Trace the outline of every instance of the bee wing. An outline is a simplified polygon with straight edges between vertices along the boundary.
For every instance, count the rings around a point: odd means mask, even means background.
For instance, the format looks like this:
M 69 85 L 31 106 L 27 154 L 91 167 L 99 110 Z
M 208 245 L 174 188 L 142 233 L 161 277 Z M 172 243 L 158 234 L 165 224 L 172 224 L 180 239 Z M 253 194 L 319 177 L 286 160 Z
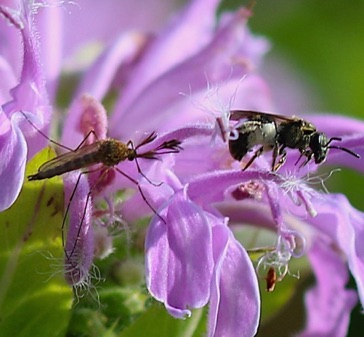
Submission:
M 293 121 L 297 119 L 294 117 L 289 117 L 287 116 L 268 113 L 248 110 L 231 110 L 230 113 L 230 120 L 235 120 L 233 121 L 239 120 L 245 118 L 259 117 L 264 117 L 270 119 L 285 121 Z
M 63 165 L 66 163 L 71 162 L 76 158 L 82 157 L 86 155 L 87 154 L 94 152 L 98 150 L 98 142 L 87 145 L 86 145 L 74 151 L 67 152 L 56 157 L 46 162 L 39 167 L 38 172 L 43 172 Z

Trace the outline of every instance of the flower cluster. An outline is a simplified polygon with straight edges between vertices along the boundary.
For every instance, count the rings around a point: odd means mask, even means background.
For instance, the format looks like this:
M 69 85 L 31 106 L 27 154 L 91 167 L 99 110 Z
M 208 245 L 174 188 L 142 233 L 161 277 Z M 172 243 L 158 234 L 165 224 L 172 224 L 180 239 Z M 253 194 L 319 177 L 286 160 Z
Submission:
M 145 242 L 145 268 L 147 289 L 153 297 L 164 304 L 169 313 L 176 318 L 191 317 L 191 309 L 209 306 L 207 336 L 254 336 L 258 328 L 260 315 L 260 298 L 257 274 L 275 272 L 270 289 L 288 273 L 290 260 L 307 254 L 316 278 L 316 285 L 306 294 L 307 324 L 301 335 L 343 336 L 347 330 L 350 312 L 358 299 L 364 304 L 364 213 L 354 209 L 344 195 L 323 193 L 311 188 L 309 181 L 318 168 L 313 162 L 300 168 L 295 164 L 300 155 L 298 150 L 289 150 L 286 163 L 276 172 L 271 172 L 271 152 L 261 155 L 246 171 L 242 170 L 247 158 L 241 163 L 232 159 L 225 140 L 239 137 L 238 129 L 229 124 L 229 110 L 238 109 L 272 111 L 274 106 L 270 90 L 258 68 L 269 47 L 266 39 L 252 35 L 247 26 L 250 10 L 246 8 L 222 14 L 217 23 L 215 17 L 219 4 L 217 0 L 192 0 L 169 25 L 154 35 L 128 29 L 120 33 L 120 27 L 109 27 L 103 31 L 107 43 L 87 67 L 78 68 L 75 59 L 70 65 L 80 73 L 80 80 L 70 100 L 69 109 L 62 128 L 62 144 L 75 148 L 92 129 L 95 139 L 87 138 L 90 143 L 109 136 L 157 159 L 143 158 L 121 161 L 114 170 L 96 170 L 88 175 L 70 174 L 65 177 L 67 211 L 70 215 L 68 236 L 65 245 L 66 264 L 65 275 L 71 285 L 76 286 L 87 281 L 94 256 L 105 256 L 113 251 L 106 227 L 115 219 L 131 223 L 147 216 L 152 216 Z M 62 61 L 71 57 L 76 47 L 91 41 L 85 31 L 66 35 L 68 47 L 62 52 L 61 28 L 74 26 L 73 18 L 64 7 L 72 4 L 20 0 L 17 7 L 0 6 L 0 28 L 4 33 L 4 42 L 0 50 L 2 80 L 0 95 L 0 153 L 5 160 L 0 165 L 0 183 L 3 189 L 0 204 L 1 211 L 10 207 L 16 199 L 22 186 L 26 161 L 45 145 L 46 140 L 34 127 L 46 134 L 56 107 L 55 98 L 62 70 L 67 66 Z M 305 117 L 327 135 L 343 138 L 340 145 L 364 157 L 364 123 L 344 116 L 311 115 Z M 234 236 L 232 225 L 249 224 L 276 232 L 276 246 L 263 254 L 255 267 L 246 249 Z M 331 149 L 326 161 L 330 165 L 349 167 L 364 172 L 363 161 L 337 149 Z M 97 201 L 102 198 L 109 204 L 109 221 L 102 222 L 97 215 Z M 80 1 L 79 6 L 71 9 L 84 17 L 97 10 L 97 5 Z M 136 193 L 120 204 L 113 204 L 114 192 L 132 188 Z M 172 139 L 182 143 L 183 151 L 162 151 Z M 350 272 L 356 281 L 358 293 L 345 289 Z M 108 116 L 102 103 L 112 99 L 113 103 Z M 145 142 L 146 135 L 157 132 L 157 137 Z M 20 56 L 23 61 L 19 64 L 12 62 Z M 113 8 L 107 1 L 102 4 L 108 9 Z M 52 31 L 47 23 L 52 19 Z

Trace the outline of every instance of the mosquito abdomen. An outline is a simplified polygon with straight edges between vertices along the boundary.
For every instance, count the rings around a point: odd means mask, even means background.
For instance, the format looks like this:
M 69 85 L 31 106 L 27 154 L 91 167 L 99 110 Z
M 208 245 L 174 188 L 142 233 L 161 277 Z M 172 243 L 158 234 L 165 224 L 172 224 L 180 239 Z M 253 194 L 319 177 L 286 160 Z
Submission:
M 61 162 L 57 165 L 55 161 L 55 165 L 51 167 L 45 166 L 41 166 L 36 174 L 28 176 L 28 180 L 37 180 L 48 179 L 53 177 L 59 175 L 79 169 L 87 167 L 91 165 L 99 163 L 98 157 L 99 157 L 98 151 L 94 151 L 96 152 L 91 152 L 78 157 L 76 156 L 72 158 L 72 160 Z

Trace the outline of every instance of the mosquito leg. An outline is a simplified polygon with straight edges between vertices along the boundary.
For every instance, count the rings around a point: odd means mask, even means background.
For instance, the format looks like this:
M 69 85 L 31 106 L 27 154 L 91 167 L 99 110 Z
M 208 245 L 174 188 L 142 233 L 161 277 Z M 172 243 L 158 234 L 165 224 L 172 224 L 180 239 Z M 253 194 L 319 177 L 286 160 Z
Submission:
M 79 175 L 74 188 L 70 197 L 65 214 L 63 219 L 62 226 L 62 243 L 63 247 L 65 247 L 64 229 L 67 216 L 69 212 L 70 206 L 73 199 L 79 183 L 82 175 L 96 172 L 102 169 L 102 167 L 96 169 L 82 172 Z M 68 260 L 72 256 L 76 248 L 79 238 L 84 220 L 86 215 L 87 207 L 94 189 L 97 185 L 97 182 L 90 190 L 87 195 L 86 200 L 86 201 L 83 213 L 79 226 L 76 238 L 74 245 L 70 254 L 68 254 L 64 248 L 65 254 Z M 99 178 L 101 180 L 103 177 L 109 171 L 105 170 Z
M 259 157 L 263 152 L 264 148 L 263 146 L 257 150 L 248 162 L 243 169 L 243 171 L 247 170 L 257 157 Z
M 77 147 L 76 149 L 70 151 L 76 152 L 74 151 L 76 151 L 84 145 L 84 144 L 88 138 L 92 135 L 96 138 L 97 142 L 99 140 L 94 130 L 92 130 L 94 129 L 90 130 L 81 142 Z
M 92 191 L 90 190 L 87 195 L 84 209 L 77 233 L 77 234 L 72 250 L 69 256 L 65 248 L 65 254 L 68 260 L 72 257 L 75 251 L 77 244 L 79 240 L 80 235 L 83 223 L 86 215 L 88 204 L 91 198 Z
M 20 110 L 20 114 L 21 112 L 22 114 L 32 127 L 44 137 L 51 143 L 57 146 L 65 149 L 69 151 L 74 151 L 74 150 L 64 145 L 57 142 L 58 141 L 53 140 L 50 138 L 35 125 L 22 110 Z
M 93 134 L 97 140 L 99 140 L 94 130 L 90 130 L 83 140 L 82 141 L 77 147 L 76 149 L 73 149 L 54 140 L 50 138 L 35 125 L 21 109 L 20 112 L 34 129 L 36 130 L 51 143 L 57 146 L 65 149 L 69 151 L 74 152 L 80 148 L 86 141 L 91 134 Z
M 65 254 L 67 258 L 68 260 L 69 258 L 69 257 L 66 251 L 65 246 L 65 237 L 64 230 L 67 217 L 69 212 L 70 206 L 75 194 L 80 181 L 82 175 L 86 173 L 83 172 L 81 173 L 80 173 L 78 177 L 74 188 L 68 201 L 68 202 L 64 217 L 63 218 L 61 229 L 62 235 L 62 245 L 64 248 Z
M 116 167 L 114 167 L 115 169 L 125 177 L 135 184 L 136 184 L 139 191 L 144 201 L 153 212 L 156 215 L 162 220 L 165 225 L 166 223 L 166 222 L 161 216 L 154 208 L 149 202 L 145 196 L 140 186 L 139 182 L 134 179 Z

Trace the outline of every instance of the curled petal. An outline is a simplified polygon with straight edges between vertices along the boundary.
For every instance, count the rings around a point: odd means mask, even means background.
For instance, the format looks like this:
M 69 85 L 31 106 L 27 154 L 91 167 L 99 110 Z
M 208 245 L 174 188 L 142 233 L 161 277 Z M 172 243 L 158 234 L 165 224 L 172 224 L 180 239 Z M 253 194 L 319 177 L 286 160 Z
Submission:
M 364 213 L 359 211 L 352 207 L 344 195 L 336 195 L 333 194 L 325 196 L 325 200 L 319 199 L 315 200 L 318 215 L 314 218 L 310 218 L 305 220 L 321 232 L 329 237 L 340 249 L 345 255 L 350 270 L 356 282 L 361 303 L 364 304 L 364 248 L 363 244 L 364 236 Z
M 125 0 L 115 1 L 99 1 L 77 0 L 77 2 L 71 1 L 67 1 L 65 19 L 63 27 L 65 38 L 64 57 L 69 58 L 82 46 L 87 46 L 94 42 L 101 43 L 109 43 L 116 38 L 121 31 L 136 30 L 142 30 L 147 32 L 154 31 L 163 24 L 176 6 L 177 1 L 173 0 L 165 2 L 158 0 L 151 0 L 146 3 Z M 91 23 L 90 25 L 90 18 L 98 18 Z M 75 34 L 75 27 L 77 27 L 77 34 Z M 145 6 L 141 9 L 141 5 Z M 66 4 L 66 1 L 61 2 Z
M 63 44 L 65 40 L 63 37 L 64 32 L 63 21 L 68 15 L 61 3 L 61 1 L 52 1 L 52 3 L 44 1 L 41 4 L 37 2 L 40 6 L 44 6 L 45 8 L 39 11 L 36 21 L 40 40 L 40 51 L 42 66 L 44 70 L 46 81 L 46 86 L 50 101 L 53 102 L 55 99 L 58 83 L 60 79 L 60 74 L 63 60 L 62 57 Z
M 131 69 L 133 68 L 134 63 L 144 49 L 148 41 L 148 37 L 142 33 L 132 32 L 128 32 L 119 37 L 105 50 L 91 67 L 87 71 L 83 78 L 76 95 L 77 96 L 87 93 L 99 100 L 103 99 L 110 87 L 117 74 L 120 73 L 121 78 L 118 77 L 118 81 L 122 82 L 122 84 L 126 81 Z
M 133 71 L 133 76 L 123 92 L 122 109 L 118 110 L 118 114 L 123 114 L 134 100 L 150 82 L 174 66 L 190 57 L 205 45 L 212 35 L 215 22 L 215 13 L 220 0 L 196 0 L 190 2 L 182 12 L 158 35 L 145 52 L 140 62 Z
M 225 198 L 225 194 L 227 189 L 232 186 L 239 186 L 240 184 L 249 182 L 253 180 L 264 181 L 268 182 L 273 181 L 279 182 L 281 180 L 276 174 L 268 172 L 249 170 L 250 171 L 232 170 L 228 170 L 224 171 L 220 170 L 221 171 L 215 171 L 200 175 L 194 179 L 188 186 L 188 195 L 193 200 L 198 200 L 205 203 L 223 201 Z M 219 185 L 219 189 L 215 187 Z
M 10 207 L 16 199 L 20 191 L 24 179 L 25 167 L 25 162 L 27 154 L 27 148 L 24 136 L 14 121 L 13 117 L 10 122 L 0 108 L 0 157 L 2 158 L 0 162 L 0 185 L 1 187 L 0 212 Z
M 237 79 L 252 71 L 256 63 L 266 51 L 266 44 L 260 39 L 255 40 L 250 38 L 246 25 L 249 14 L 246 10 L 240 10 L 216 33 L 213 40 L 199 52 L 162 74 L 147 86 L 140 96 L 136 97 L 128 107 L 124 106 L 123 99 L 119 102 L 111 119 L 112 133 L 113 137 L 123 137 L 128 130 L 116 129 L 116 125 L 126 124 L 138 125 L 141 130 L 149 130 L 167 128 L 169 119 L 175 118 L 175 114 L 171 114 L 170 106 L 182 99 L 178 92 L 187 92 L 190 87 L 195 93 L 206 88 L 206 76 L 213 84 L 228 79 Z M 146 123 L 145 112 L 154 111 L 154 118 Z M 120 111 L 124 112 L 122 117 Z
M 357 301 L 357 296 L 355 291 L 345 289 L 349 277 L 347 269 L 340 256 L 330 248 L 329 243 L 317 241 L 309 253 L 309 258 L 315 273 L 316 281 L 316 286 L 306 293 L 305 300 L 308 318 L 307 319 L 307 324 L 304 331 L 298 335 L 299 337 L 318 336 L 330 336 L 337 337 L 346 336 L 350 320 L 350 314 Z
M 77 172 L 73 172 L 65 176 L 65 205 L 69 206 L 69 228 L 65 248 L 65 262 L 66 266 L 65 275 L 66 280 L 74 287 L 87 281 L 94 256 L 94 232 L 91 224 L 92 208 L 89 191 L 89 187 L 86 176 Z M 72 201 L 69 200 L 74 192 Z
M 150 226 L 146 240 L 146 270 L 147 286 L 151 294 L 158 300 L 165 304 L 171 315 L 177 318 L 182 318 L 190 314 L 189 308 L 198 308 L 203 306 L 207 303 L 210 293 L 209 289 L 213 265 L 211 228 L 203 212 L 200 208 L 185 197 L 184 193 L 180 191 L 175 196 L 168 206 L 160 215 L 165 219 L 166 223 L 162 222 L 160 218 L 155 216 Z
M 211 288 L 211 297 L 210 304 L 208 337 L 250 337 L 256 335 L 260 314 L 260 299 L 258 282 L 253 265 L 247 253 L 240 244 L 235 239 L 229 229 L 225 226 L 215 226 L 213 229 L 213 235 L 215 266 Z
M 324 132 L 331 137 L 341 137 L 347 135 L 364 134 L 364 122 L 356 119 L 344 116 L 337 115 L 331 114 L 313 114 L 302 116 L 306 118 L 315 125 L 317 129 Z
M 92 96 L 87 94 L 83 94 L 75 99 L 72 104 L 68 115 L 69 117 L 65 126 L 62 143 L 68 146 L 77 147 L 84 139 L 88 134 L 89 136 L 86 141 L 86 145 L 92 143 L 100 139 L 105 139 L 107 130 L 107 118 L 106 111 L 102 104 Z M 94 134 L 89 135 L 90 130 L 94 130 Z
M 43 125 L 47 124 L 50 113 L 50 109 L 47 92 L 45 86 L 45 80 L 42 66 L 40 58 L 39 43 L 37 33 L 34 22 L 35 4 L 33 1 L 21 1 L 19 11 L 12 10 L 4 6 L 0 6 L 0 13 L 20 32 L 22 41 L 23 51 L 23 66 L 21 72 L 20 80 L 19 84 L 12 88 L 10 92 L 12 99 L 3 105 L 3 110 L 9 118 L 14 113 L 20 110 L 24 110 L 29 111 L 36 115 L 43 123 Z M 31 156 L 39 150 L 45 143 L 45 139 L 39 136 L 28 141 L 28 146 L 29 156 Z

